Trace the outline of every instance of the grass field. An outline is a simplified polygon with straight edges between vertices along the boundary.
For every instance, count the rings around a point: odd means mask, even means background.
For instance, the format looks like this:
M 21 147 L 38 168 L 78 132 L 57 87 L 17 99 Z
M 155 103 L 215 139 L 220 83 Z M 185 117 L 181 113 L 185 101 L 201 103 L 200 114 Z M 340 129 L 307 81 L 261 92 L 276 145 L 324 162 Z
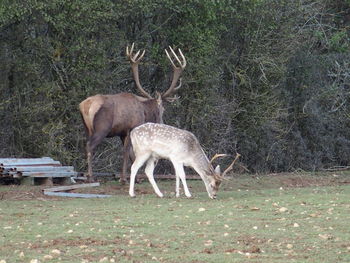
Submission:
M 199 181 L 188 181 L 193 198 L 174 198 L 175 181 L 159 182 L 160 189 L 164 191 L 167 198 L 159 199 L 153 192 L 149 183 L 145 182 L 135 186 L 138 190 L 136 198 L 127 197 L 127 186 L 121 188 L 117 182 L 106 183 L 98 190 L 102 192 L 115 191 L 115 197 L 103 199 L 82 199 L 46 197 L 40 193 L 41 186 L 0 186 L 0 262 L 171 262 L 346 262 L 350 262 L 350 174 L 291 174 L 290 175 L 250 176 L 240 176 L 224 183 L 223 189 L 218 193 L 218 200 L 210 200 L 205 192 L 203 183 Z

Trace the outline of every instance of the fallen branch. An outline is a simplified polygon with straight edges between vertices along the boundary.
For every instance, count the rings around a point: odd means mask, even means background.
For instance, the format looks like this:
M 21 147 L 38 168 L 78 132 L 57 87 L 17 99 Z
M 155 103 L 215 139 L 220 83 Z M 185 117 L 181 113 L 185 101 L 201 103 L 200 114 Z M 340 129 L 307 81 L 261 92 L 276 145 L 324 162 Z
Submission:
M 45 192 L 54 192 L 65 191 L 69 191 L 71 190 L 84 188 L 95 187 L 100 186 L 100 183 L 97 182 L 97 183 L 78 184 L 74 185 L 63 186 L 55 187 L 42 190 Z
M 105 198 L 110 197 L 113 195 L 95 194 L 86 194 L 76 193 L 58 192 L 49 192 L 45 191 L 44 194 L 50 196 L 68 197 L 83 198 Z
M 92 194 L 72 193 L 65 192 L 63 191 L 68 191 L 76 189 L 80 189 L 84 188 L 95 187 L 100 186 L 100 183 L 89 183 L 87 184 L 81 184 L 75 185 L 63 186 L 45 189 L 43 191 L 44 195 L 52 196 L 67 197 L 86 198 L 103 198 L 110 197 L 113 195 L 96 194 Z

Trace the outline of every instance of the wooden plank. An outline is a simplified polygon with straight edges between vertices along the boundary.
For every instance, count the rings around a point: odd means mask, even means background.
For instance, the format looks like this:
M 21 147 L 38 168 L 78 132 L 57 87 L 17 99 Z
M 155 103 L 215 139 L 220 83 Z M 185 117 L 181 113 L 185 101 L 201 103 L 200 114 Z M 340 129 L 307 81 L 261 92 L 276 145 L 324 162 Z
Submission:
M 7 169 L 15 169 L 18 171 L 22 172 L 26 171 L 27 172 L 46 171 L 65 171 L 69 172 L 70 171 L 74 171 L 74 167 L 72 166 L 20 166 L 10 165 L 6 165 L 2 168 Z
M 75 193 L 57 192 L 52 192 L 44 191 L 44 194 L 50 196 L 68 197 L 81 198 L 105 198 L 112 197 L 112 195 L 94 194 L 87 194 Z
M 52 192 L 65 191 L 77 189 L 92 187 L 95 187 L 100 186 L 100 183 L 96 182 L 98 183 L 93 183 L 79 184 L 66 186 L 62 186 L 51 188 L 45 189 L 42 191 Z
M 56 161 L 49 157 L 44 157 L 42 158 L 0 158 L 0 164 L 7 165 L 7 164 L 19 166 L 17 165 L 39 165 L 61 165 L 59 161 Z
M 44 177 L 67 177 L 76 176 L 77 174 L 77 172 L 19 172 L 21 173 L 23 177 L 39 177 L 37 178 Z
M 38 160 L 53 161 L 54 161 L 54 159 L 50 157 L 46 157 L 30 158 L 14 158 L 10 157 L 8 158 L 0 158 L 0 162 L 2 163 L 3 162 L 16 162 L 21 161 L 19 162 L 26 161 L 30 161 L 28 162 L 34 161 L 34 162 Z

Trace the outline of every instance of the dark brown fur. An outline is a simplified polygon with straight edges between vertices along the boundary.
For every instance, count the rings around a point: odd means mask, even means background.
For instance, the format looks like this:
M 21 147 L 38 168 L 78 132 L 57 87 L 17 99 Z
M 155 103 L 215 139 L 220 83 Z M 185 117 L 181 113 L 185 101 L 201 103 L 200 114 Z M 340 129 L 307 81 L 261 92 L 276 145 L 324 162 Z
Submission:
M 120 137 L 124 145 L 123 154 L 123 169 L 120 181 L 125 182 L 125 176 L 130 152 L 129 133 L 135 127 L 146 122 L 152 122 L 161 123 L 163 111 L 162 102 L 161 98 L 155 99 L 148 99 L 128 93 L 120 93 L 113 95 L 97 95 L 89 97 L 79 104 L 79 108 L 83 119 L 87 134 L 87 144 L 86 148 L 88 159 L 88 173 L 89 179 L 91 182 L 92 174 L 92 155 L 94 150 L 102 141 L 106 137 L 112 137 L 116 136 Z

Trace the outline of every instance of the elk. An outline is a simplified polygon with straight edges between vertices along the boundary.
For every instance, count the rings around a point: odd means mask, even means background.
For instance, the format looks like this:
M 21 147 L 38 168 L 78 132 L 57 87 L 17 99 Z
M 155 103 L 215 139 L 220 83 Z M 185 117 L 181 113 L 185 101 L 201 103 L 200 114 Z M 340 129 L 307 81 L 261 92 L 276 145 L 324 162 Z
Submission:
M 137 127 L 131 131 L 130 136 L 135 158 L 131 168 L 129 195 L 135 197 L 134 187 L 136 174 L 141 166 L 146 162 L 145 172 L 155 192 L 160 197 L 164 197 L 159 189 L 154 179 L 153 173 L 157 159 L 167 159 L 171 161 L 174 167 L 176 176 L 176 197 L 180 197 L 179 187 L 181 179 L 186 197 L 190 198 L 191 194 L 188 189 L 185 176 L 184 166 L 192 167 L 200 176 L 204 183 L 208 194 L 210 198 L 215 199 L 220 186 L 226 175 L 232 169 L 234 164 L 241 154 L 237 153 L 236 157 L 222 174 L 220 170 L 220 165 L 213 168 L 212 163 L 217 157 L 227 156 L 224 154 L 217 154 L 209 161 L 202 148 L 198 140 L 193 133 L 164 124 L 147 123 Z
M 80 103 L 79 107 L 87 135 L 87 140 L 86 147 L 88 167 L 88 181 L 92 181 L 93 176 L 92 163 L 93 151 L 101 142 L 106 137 L 112 137 L 119 136 L 123 144 L 123 166 L 120 181 L 123 185 L 126 181 L 125 176 L 128 164 L 128 159 L 132 157 L 131 154 L 129 134 L 132 129 L 146 122 L 151 122 L 162 123 L 164 110 L 163 101 L 172 101 L 178 97 L 172 97 L 181 86 L 181 81 L 180 77 L 182 72 L 186 66 L 186 59 L 181 50 L 178 49 L 179 57 L 174 50 L 169 46 L 169 51 L 165 48 L 165 52 L 172 65 L 173 71 L 173 77 L 169 88 L 163 93 L 157 93 L 156 97 L 152 97 L 149 93 L 144 90 L 140 82 L 139 77 L 138 67 L 141 60 L 145 54 L 145 50 L 133 53 L 134 42 L 130 48 L 126 46 L 126 55 L 131 65 L 134 81 L 138 91 L 141 93 L 141 97 L 130 93 L 120 93 L 112 95 L 97 95 L 89 97 Z

